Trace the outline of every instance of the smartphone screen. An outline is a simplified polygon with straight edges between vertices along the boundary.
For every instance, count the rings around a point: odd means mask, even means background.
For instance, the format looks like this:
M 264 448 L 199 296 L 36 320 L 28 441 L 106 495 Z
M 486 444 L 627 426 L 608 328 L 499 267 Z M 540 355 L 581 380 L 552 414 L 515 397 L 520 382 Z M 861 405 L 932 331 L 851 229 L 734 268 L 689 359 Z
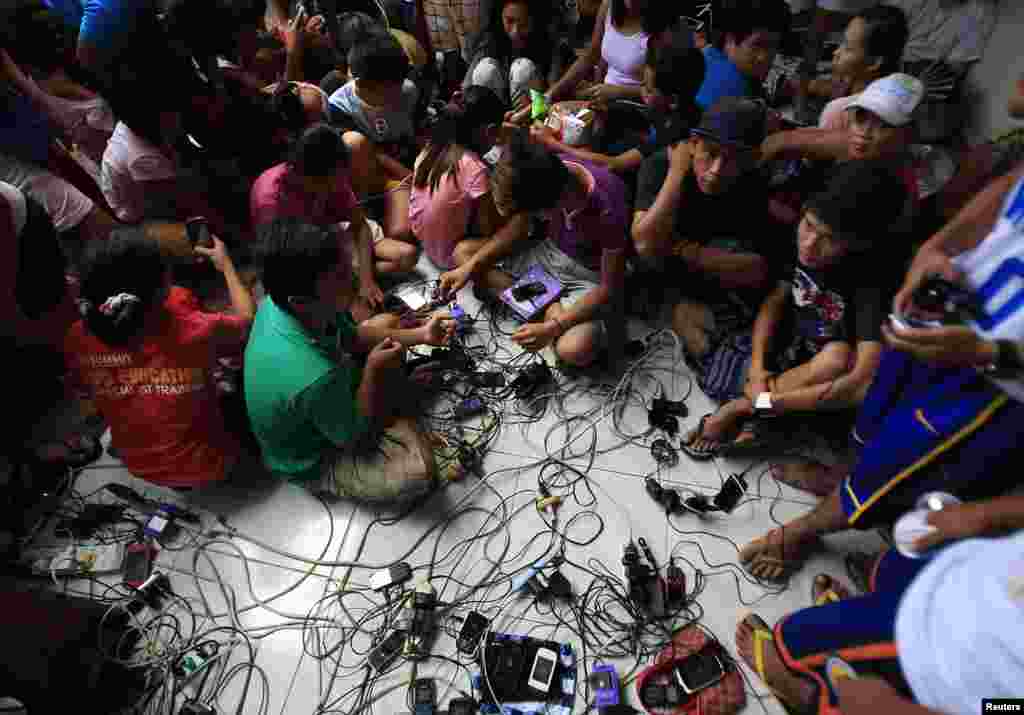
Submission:
M 151 565 L 151 555 L 149 547 L 144 544 L 132 544 L 127 547 L 123 563 L 124 581 L 131 586 L 138 587 L 149 577 Z
M 186 228 L 188 239 L 193 248 L 197 246 L 208 247 L 212 246 L 212 239 L 210 234 L 208 221 L 202 217 L 189 220 L 186 224 Z
M 688 693 L 693 693 L 712 685 L 724 676 L 724 672 L 721 661 L 713 654 L 708 652 L 701 652 L 687 658 L 677 666 L 676 671 L 680 686 Z

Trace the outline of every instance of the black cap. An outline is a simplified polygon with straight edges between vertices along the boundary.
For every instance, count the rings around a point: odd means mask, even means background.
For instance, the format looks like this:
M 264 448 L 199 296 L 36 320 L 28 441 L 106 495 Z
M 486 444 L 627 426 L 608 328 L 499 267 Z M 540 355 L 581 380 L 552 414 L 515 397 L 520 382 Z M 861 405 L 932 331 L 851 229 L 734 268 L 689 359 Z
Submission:
M 706 137 L 721 143 L 733 145 L 748 149 L 758 148 L 766 136 L 766 109 L 762 103 L 745 98 L 727 97 L 719 100 L 705 112 L 698 126 L 692 130 L 693 134 Z

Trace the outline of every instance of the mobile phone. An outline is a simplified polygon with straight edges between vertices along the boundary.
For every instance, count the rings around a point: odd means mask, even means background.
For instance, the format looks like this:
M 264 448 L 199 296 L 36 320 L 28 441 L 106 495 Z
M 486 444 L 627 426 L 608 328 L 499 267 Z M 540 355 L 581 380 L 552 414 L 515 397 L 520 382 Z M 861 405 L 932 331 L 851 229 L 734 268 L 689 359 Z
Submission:
M 412 570 L 408 563 L 402 562 L 387 569 L 379 571 L 371 577 L 370 584 L 374 590 L 379 591 L 408 580 L 412 574 Z
M 190 219 L 185 223 L 188 239 L 192 247 L 200 246 L 206 248 L 212 247 L 213 243 L 209 228 L 208 220 L 204 217 L 199 216 Z
M 548 693 L 553 680 L 557 661 L 557 654 L 552 650 L 545 648 L 538 648 L 527 681 L 529 687 L 544 694 Z
M 466 617 L 460 630 L 456 645 L 458 650 L 466 655 L 473 655 L 476 651 L 480 642 L 490 623 L 488 619 L 475 611 L 471 611 Z
M 529 283 L 514 287 L 511 292 L 513 298 L 517 301 L 522 301 L 545 295 L 547 289 L 544 283 L 538 282 Z
M 382 307 L 384 311 L 388 313 L 395 313 L 401 316 L 412 312 L 412 308 L 401 298 L 394 294 L 390 294 L 385 297 Z
M 479 707 L 476 701 L 470 698 L 457 698 L 449 701 L 448 708 L 448 715 L 476 715 L 479 711 Z
M 721 680 L 725 674 L 725 667 L 715 648 L 706 648 L 686 658 L 675 667 L 675 679 L 680 688 L 688 695 L 707 688 Z
M 740 474 L 732 474 L 725 482 L 721 490 L 714 498 L 715 505 L 722 511 L 729 514 L 735 507 L 739 500 L 746 491 L 748 486 L 746 480 Z
M 135 542 L 127 545 L 123 561 L 124 582 L 131 587 L 138 589 L 150 576 L 153 558 L 152 547 L 144 542 Z
M 943 322 L 939 320 L 930 320 L 922 319 L 907 315 L 897 314 L 890 314 L 889 319 L 892 326 L 899 330 L 906 330 L 914 328 L 934 328 L 943 326 Z
M 619 704 L 619 678 L 613 665 L 595 665 L 590 676 L 590 682 L 595 691 L 595 702 L 600 709 Z
M 413 699 L 415 715 L 433 715 L 436 705 L 436 687 L 433 680 L 426 678 L 416 679 L 413 688 Z
M 395 659 L 401 651 L 404 645 L 406 638 L 406 632 L 400 629 L 396 629 L 390 633 L 384 641 L 374 648 L 371 652 L 368 658 L 368 663 L 375 672 L 380 672 L 389 666 Z

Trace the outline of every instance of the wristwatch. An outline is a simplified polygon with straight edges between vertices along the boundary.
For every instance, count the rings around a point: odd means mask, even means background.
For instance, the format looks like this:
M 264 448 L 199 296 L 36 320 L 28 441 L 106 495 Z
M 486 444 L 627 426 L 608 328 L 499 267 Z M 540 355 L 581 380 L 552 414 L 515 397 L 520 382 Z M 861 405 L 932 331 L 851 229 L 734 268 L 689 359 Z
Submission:
M 772 392 L 760 392 L 757 396 L 754 402 L 754 415 L 758 417 L 763 417 L 774 416 L 773 407 Z
M 1021 350 L 1017 343 L 1011 340 L 999 339 L 994 341 L 997 349 L 996 359 L 988 365 L 979 368 L 984 374 L 998 378 L 1014 377 L 1024 372 L 1024 358 L 1021 354 Z

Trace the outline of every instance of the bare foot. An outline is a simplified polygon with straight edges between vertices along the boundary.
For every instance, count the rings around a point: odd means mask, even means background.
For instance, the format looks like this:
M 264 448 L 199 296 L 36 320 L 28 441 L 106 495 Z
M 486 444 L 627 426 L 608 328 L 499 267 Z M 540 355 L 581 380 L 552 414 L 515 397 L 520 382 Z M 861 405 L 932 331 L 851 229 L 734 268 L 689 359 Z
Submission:
M 740 400 L 734 400 L 720 407 L 718 411 L 709 415 L 702 422 L 701 426 L 689 433 L 684 439 L 684 443 L 691 447 L 697 452 L 712 451 L 724 444 L 728 437 L 732 433 L 737 422 L 745 413 Z
M 764 536 L 751 542 L 740 551 L 740 560 L 755 577 L 768 581 L 780 580 L 799 567 L 811 552 L 820 545 L 820 540 L 816 534 L 808 534 L 794 522 L 785 527 L 773 529 Z
M 757 673 L 756 648 L 760 647 L 762 651 L 765 684 L 788 706 L 801 710 L 807 708 L 813 703 L 816 689 L 814 684 L 790 671 L 784 663 L 774 642 L 758 637 L 755 641 L 754 630 L 764 630 L 771 631 L 760 617 L 750 614 L 737 625 L 735 638 L 738 654 Z
M 841 582 L 823 573 L 816 576 L 812 587 L 812 601 L 814 605 L 822 605 L 850 598 L 851 594 L 850 590 Z
M 794 462 L 773 466 L 771 473 L 776 480 L 797 489 L 821 497 L 827 496 L 839 485 L 849 472 L 849 467 L 842 464 L 829 466 L 813 460 L 801 460 Z

